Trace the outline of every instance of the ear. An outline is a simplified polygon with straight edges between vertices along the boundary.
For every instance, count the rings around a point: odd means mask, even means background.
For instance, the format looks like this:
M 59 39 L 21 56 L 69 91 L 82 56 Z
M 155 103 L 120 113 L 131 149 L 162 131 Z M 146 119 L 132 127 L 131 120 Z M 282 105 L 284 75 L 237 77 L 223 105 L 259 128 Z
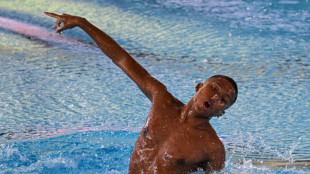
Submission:
M 225 111 L 221 111 L 223 112 L 219 112 L 217 115 L 217 117 L 220 117 L 224 115 L 225 113 Z
M 203 85 L 202 83 L 198 83 L 195 88 L 195 91 L 198 92 L 199 90 Z

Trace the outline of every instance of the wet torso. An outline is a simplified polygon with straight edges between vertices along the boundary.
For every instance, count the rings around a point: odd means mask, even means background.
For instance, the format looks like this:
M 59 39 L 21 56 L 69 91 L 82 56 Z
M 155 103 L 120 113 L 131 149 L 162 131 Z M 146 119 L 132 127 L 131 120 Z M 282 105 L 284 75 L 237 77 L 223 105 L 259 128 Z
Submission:
M 163 98 L 161 102 L 153 103 L 152 107 L 148 115 L 146 123 L 139 135 L 131 157 L 130 164 L 129 173 L 185 173 L 197 170 L 198 167 L 204 167 L 208 161 L 208 151 L 215 145 L 223 146 L 221 141 L 218 138 L 215 132 L 210 124 L 204 126 L 203 128 L 199 127 L 191 127 L 189 124 L 180 122 L 180 115 L 184 104 L 178 100 L 172 97 L 168 98 Z

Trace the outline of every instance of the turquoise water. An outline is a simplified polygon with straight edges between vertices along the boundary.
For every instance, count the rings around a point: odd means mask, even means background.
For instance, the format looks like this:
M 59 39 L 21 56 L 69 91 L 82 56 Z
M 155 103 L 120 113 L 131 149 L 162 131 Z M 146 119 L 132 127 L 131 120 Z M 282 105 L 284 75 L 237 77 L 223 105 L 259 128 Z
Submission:
M 224 117 L 212 120 L 212 124 L 225 145 L 227 155 L 225 173 L 309 173 L 310 159 L 310 104 L 309 99 L 310 83 L 310 6 L 308 0 L 270 1 L 213 0 L 209 1 L 163 0 L 121 0 L 59 1 L 37 1 L 1 0 L 0 5 L 0 68 L 0 173 L 127 173 L 130 154 L 139 131 L 143 125 L 150 106 L 149 102 L 133 83 L 107 58 L 98 50 L 89 37 L 78 29 L 63 32 L 62 37 L 52 34 L 53 20 L 43 15 L 43 10 L 61 13 L 69 13 L 83 16 L 113 37 L 141 63 L 154 76 L 165 83 L 171 93 L 186 103 L 194 93 L 196 84 L 215 74 L 225 74 L 234 78 L 239 85 L 239 97 L 235 105 L 229 109 Z M 19 22 L 9 28 L 4 20 Z

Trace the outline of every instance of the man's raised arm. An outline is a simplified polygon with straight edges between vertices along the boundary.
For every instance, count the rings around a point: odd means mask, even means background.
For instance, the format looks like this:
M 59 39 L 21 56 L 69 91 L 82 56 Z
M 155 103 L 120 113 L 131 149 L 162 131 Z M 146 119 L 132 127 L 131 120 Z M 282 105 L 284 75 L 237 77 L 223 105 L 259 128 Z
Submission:
M 137 62 L 114 40 L 108 35 L 95 26 L 89 22 L 84 18 L 78 16 L 74 16 L 66 14 L 60 15 L 54 13 L 44 12 L 47 15 L 57 19 L 56 23 L 53 28 L 57 28 L 55 32 L 59 33 L 64 30 L 73 28 L 77 26 L 84 30 L 96 43 L 101 50 L 119 67 L 133 80 L 144 94 L 152 101 L 156 95 L 167 91 L 166 87 L 160 82 L 154 78 Z

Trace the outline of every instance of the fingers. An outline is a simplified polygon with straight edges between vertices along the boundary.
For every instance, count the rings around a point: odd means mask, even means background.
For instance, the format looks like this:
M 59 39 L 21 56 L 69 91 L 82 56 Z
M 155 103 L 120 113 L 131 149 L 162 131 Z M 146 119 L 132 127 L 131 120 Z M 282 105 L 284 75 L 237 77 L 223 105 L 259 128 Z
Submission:
M 60 15 L 53 13 L 44 11 L 44 15 L 45 14 L 49 16 L 57 19 L 57 20 L 54 26 L 52 27 L 57 29 L 56 30 L 55 32 L 61 34 L 61 30 L 62 31 L 64 30 L 64 26 L 60 26 L 63 21 L 61 21 L 61 15 Z
M 61 21 L 58 19 L 53 27 L 54 28 L 58 28 L 56 29 L 60 28 Z
M 60 15 L 53 13 L 44 11 L 44 15 L 45 14 L 51 17 L 58 19 L 60 18 Z
M 55 32 L 61 34 L 61 32 L 63 29 L 64 28 L 60 26 L 61 24 L 61 22 L 59 18 L 55 23 L 56 24 L 52 27 L 57 29 L 56 30 Z
M 57 28 L 55 32 L 61 34 L 61 31 L 65 30 L 64 29 L 63 25 L 62 27 L 58 28 Z
M 77 16 L 73 16 L 68 14 L 57 15 L 59 14 L 44 11 L 44 15 L 45 13 L 46 15 L 57 19 L 56 23 L 54 23 L 56 24 L 52 27 L 57 29 L 56 30 L 55 32 L 61 34 L 61 30 L 62 32 L 63 30 L 75 27 L 76 25 L 71 22 L 74 17 L 75 17 Z M 60 25 L 63 24 L 62 26 Z

